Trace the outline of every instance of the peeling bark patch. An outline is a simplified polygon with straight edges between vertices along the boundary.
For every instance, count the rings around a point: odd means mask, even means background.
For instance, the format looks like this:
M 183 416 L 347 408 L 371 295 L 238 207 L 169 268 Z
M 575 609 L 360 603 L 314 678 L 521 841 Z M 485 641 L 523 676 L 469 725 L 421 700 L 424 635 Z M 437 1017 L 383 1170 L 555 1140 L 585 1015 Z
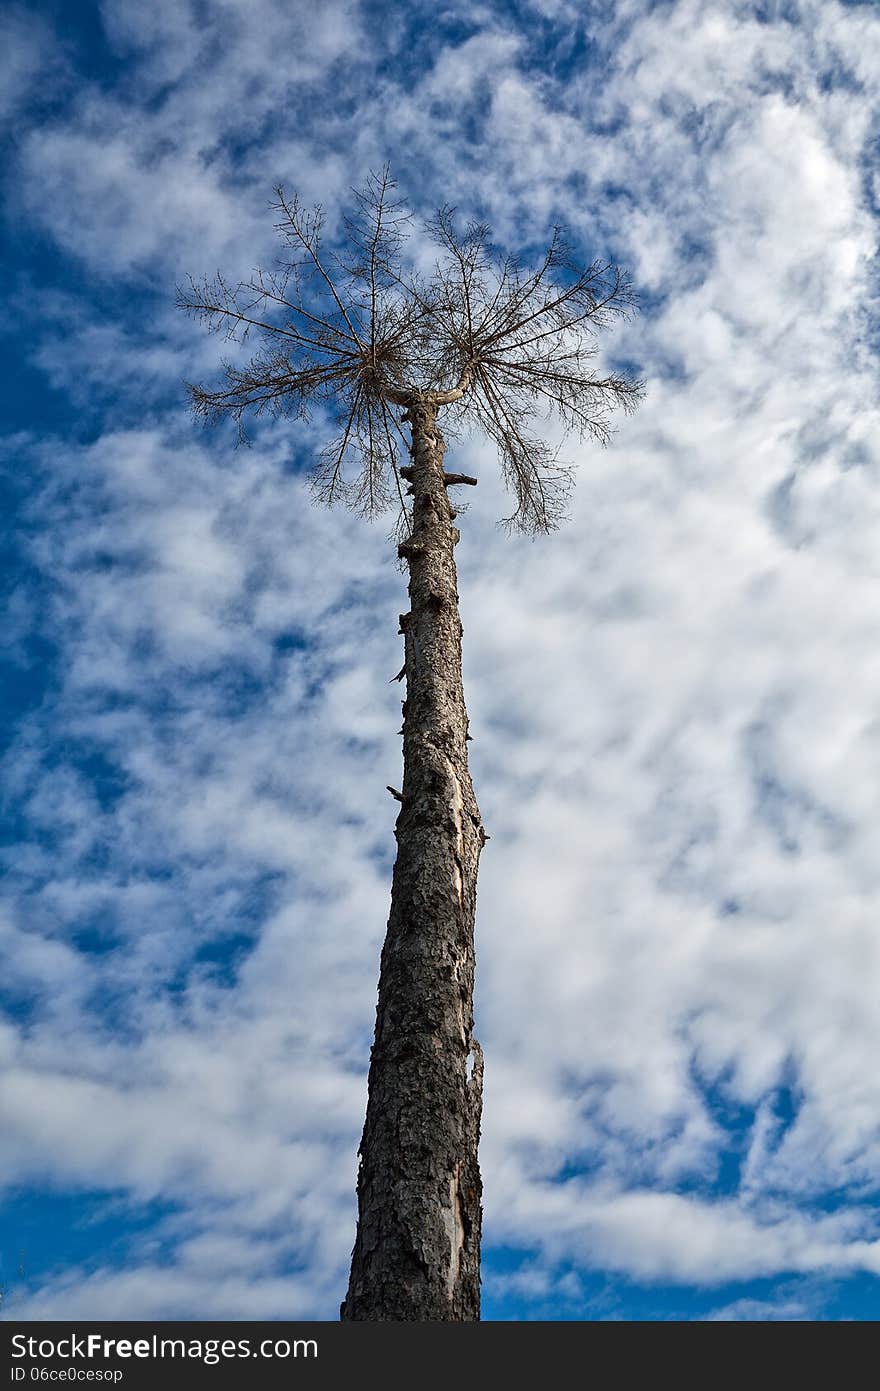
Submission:
M 457 835 L 457 853 L 462 854 L 464 849 L 462 812 L 463 808 L 463 802 L 461 786 L 454 765 L 447 757 L 447 761 L 452 779 L 453 789 L 452 809 Z
M 453 793 L 451 807 L 453 819 L 456 830 L 456 856 L 454 870 L 454 879 L 456 892 L 460 907 L 463 907 L 463 879 L 461 869 L 461 859 L 464 853 L 463 813 L 463 801 L 461 785 L 454 766 L 451 760 L 447 758 L 447 762 L 452 780 Z
M 456 892 L 460 906 L 463 906 L 463 881 L 461 871 L 457 863 L 454 868 L 454 881 Z
M 443 1220 L 450 1246 L 450 1259 L 447 1277 L 447 1291 L 450 1302 L 452 1302 L 459 1273 L 462 1249 L 464 1244 L 465 1232 L 462 1208 L 459 1191 L 460 1172 L 457 1166 L 450 1178 L 450 1205 L 442 1210 Z
M 462 1044 L 467 1053 L 469 1047 L 469 1042 L 465 1011 L 465 1004 L 469 997 L 467 986 L 467 974 L 466 963 L 458 959 L 454 966 L 454 976 L 459 988 L 459 994 L 457 1006 L 457 1020 L 460 1031 Z

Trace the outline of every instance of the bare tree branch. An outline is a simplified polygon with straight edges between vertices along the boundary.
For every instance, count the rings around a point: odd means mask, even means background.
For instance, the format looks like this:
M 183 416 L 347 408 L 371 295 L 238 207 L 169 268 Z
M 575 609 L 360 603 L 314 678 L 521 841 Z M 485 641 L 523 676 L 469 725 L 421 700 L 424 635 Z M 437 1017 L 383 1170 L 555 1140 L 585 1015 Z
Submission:
M 277 231 L 296 254 L 273 269 L 257 268 L 248 280 L 232 286 L 221 276 L 190 281 L 177 295 L 178 306 L 240 345 L 257 333 L 267 345 L 246 363 L 226 362 L 220 389 L 189 386 L 192 408 L 205 421 L 231 415 L 242 433 L 247 414 L 305 415 L 319 401 L 338 422 L 339 433 L 319 454 L 313 474 L 313 495 L 324 503 L 340 500 L 372 517 L 396 497 L 404 528 L 409 514 L 401 485 L 398 437 L 407 442 L 391 406 L 411 407 L 419 399 L 450 410 L 463 425 L 473 424 L 495 441 L 503 476 L 517 503 L 507 525 L 522 531 L 551 531 L 563 516 L 573 475 L 535 431 L 543 414 L 555 414 L 566 431 L 606 443 L 614 410 L 633 411 L 644 385 L 624 372 L 595 372 L 599 331 L 634 312 L 635 298 L 627 274 L 606 262 L 575 264 L 557 228 L 537 264 L 525 270 L 515 256 L 496 253 L 486 224 L 472 222 L 459 231 L 453 208 L 442 207 L 427 228 L 439 251 L 433 274 L 419 276 L 406 259 L 405 243 L 411 217 L 385 167 L 354 192 L 354 212 L 344 220 L 345 245 L 325 258 L 321 250 L 325 216 L 276 188 Z

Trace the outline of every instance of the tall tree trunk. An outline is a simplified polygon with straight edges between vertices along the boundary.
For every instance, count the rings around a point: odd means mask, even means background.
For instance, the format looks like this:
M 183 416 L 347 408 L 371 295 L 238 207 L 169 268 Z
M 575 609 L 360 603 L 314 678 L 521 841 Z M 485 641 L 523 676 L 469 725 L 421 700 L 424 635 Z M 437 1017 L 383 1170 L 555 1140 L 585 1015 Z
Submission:
M 465 1321 L 480 1318 L 481 1183 L 477 1157 L 481 1111 L 482 1055 L 473 1034 L 474 925 L 478 861 L 485 838 L 467 764 L 467 720 L 461 676 L 461 629 L 453 548 L 459 539 L 444 480 L 443 446 L 435 405 L 421 399 L 406 412 L 412 431 L 413 534 L 399 547 L 409 566 L 410 612 L 400 619 L 405 642 L 404 774 L 388 930 L 382 954 L 376 1028 L 369 1075 L 369 1094 L 358 1183 L 359 1219 L 347 1297 L 340 1312 L 343 1320 Z

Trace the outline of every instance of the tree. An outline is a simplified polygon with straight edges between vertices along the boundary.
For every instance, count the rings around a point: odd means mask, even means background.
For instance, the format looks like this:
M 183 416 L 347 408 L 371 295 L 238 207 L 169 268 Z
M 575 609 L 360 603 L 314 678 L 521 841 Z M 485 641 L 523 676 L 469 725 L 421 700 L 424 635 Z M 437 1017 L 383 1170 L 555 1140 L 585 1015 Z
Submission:
M 480 429 L 496 443 L 503 476 L 516 502 L 506 525 L 519 532 L 549 533 L 563 516 L 573 475 L 532 428 L 536 416 L 550 410 L 568 431 L 605 443 L 613 408 L 634 409 L 642 385 L 624 373 L 596 374 L 597 332 L 634 306 L 628 277 L 611 264 L 575 264 L 558 230 L 533 265 L 495 252 L 485 224 L 458 225 L 452 208 L 442 208 L 427 229 L 438 251 L 433 271 L 420 275 L 405 257 L 410 217 L 385 170 L 357 192 L 337 250 L 324 251 L 324 216 L 276 188 L 277 229 L 285 249 L 280 264 L 233 286 L 217 275 L 179 290 L 179 305 L 234 341 L 259 333 L 265 346 L 247 362 L 226 362 L 221 388 L 189 387 L 193 410 L 205 421 L 230 416 L 241 426 L 248 413 L 302 416 L 319 403 L 336 419 L 337 434 L 321 453 L 311 479 L 315 498 L 326 503 L 341 501 L 371 517 L 396 502 L 398 555 L 409 571 L 409 610 L 399 618 L 404 643 L 403 786 L 389 789 L 400 804 L 390 915 L 381 961 L 378 1006 L 358 1183 L 359 1218 L 348 1292 L 340 1314 L 346 1320 L 474 1320 L 479 1318 L 481 1185 L 478 1162 L 483 1062 L 473 1030 L 474 926 L 478 864 L 486 838 L 467 765 L 468 722 L 462 686 L 460 622 L 454 549 L 460 538 L 449 490 L 478 480 L 444 470 L 445 443 L 437 418 Z

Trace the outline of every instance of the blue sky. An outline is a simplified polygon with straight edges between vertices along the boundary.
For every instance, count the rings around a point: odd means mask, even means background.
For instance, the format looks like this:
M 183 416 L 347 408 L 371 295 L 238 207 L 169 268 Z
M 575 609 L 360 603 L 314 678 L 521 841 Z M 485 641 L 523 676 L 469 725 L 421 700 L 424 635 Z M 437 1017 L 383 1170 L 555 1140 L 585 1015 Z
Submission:
M 91 6 L 31 1 L 1 18 L 4 262 L 10 267 L 3 337 L 3 894 L 0 906 L 0 1275 L 6 1311 L 23 1317 L 336 1318 L 353 1237 L 355 1169 L 391 864 L 398 741 L 400 577 L 385 525 L 311 507 L 302 476 L 323 441 L 325 421 L 266 423 L 246 449 L 190 420 L 180 382 L 211 377 L 219 345 L 172 309 L 176 281 L 221 267 L 233 278 L 274 255 L 270 194 L 277 181 L 337 213 L 350 187 L 387 160 L 420 215 L 446 202 L 491 222 L 501 244 L 534 248 L 560 220 L 583 252 L 628 266 L 642 293 L 643 315 L 608 339 L 609 359 L 634 363 L 649 381 L 645 403 L 605 450 L 570 445 L 579 476 L 570 519 L 559 534 L 530 543 L 497 530 L 508 510 L 490 446 L 474 436 L 454 443 L 456 465 L 480 477 L 458 547 L 474 778 L 489 833 L 480 879 L 478 1033 L 486 1053 L 484 1314 L 499 1319 L 868 1319 L 880 1308 L 880 1011 L 880 748 L 877 586 L 880 575 L 880 414 L 877 407 L 880 15 L 874 5 L 830 0 L 523 0 L 519 3 L 285 3 L 281 0 L 110 0 Z

